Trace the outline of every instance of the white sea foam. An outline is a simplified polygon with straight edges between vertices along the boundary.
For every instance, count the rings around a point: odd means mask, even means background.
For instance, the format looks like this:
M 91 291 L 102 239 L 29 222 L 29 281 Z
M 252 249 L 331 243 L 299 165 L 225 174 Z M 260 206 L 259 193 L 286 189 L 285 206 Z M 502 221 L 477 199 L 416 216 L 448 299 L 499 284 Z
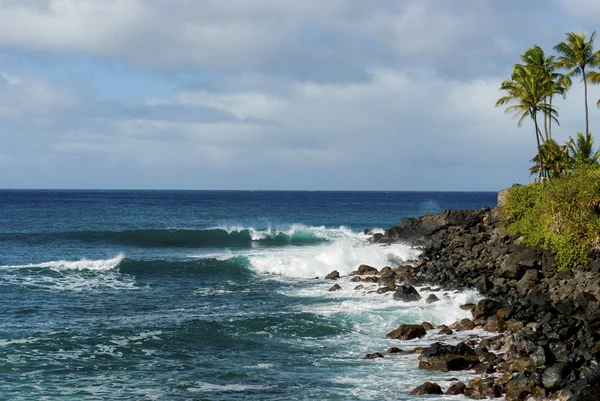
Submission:
M 110 259 L 91 260 L 83 259 L 76 261 L 68 261 L 64 260 L 21 265 L 0 266 L 4 273 L 0 276 L 0 280 L 10 284 L 38 290 L 61 291 L 88 291 L 98 289 L 137 289 L 134 277 L 120 273 L 116 268 L 124 258 L 124 254 L 120 254 Z
M 396 244 L 388 246 L 368 245 L 365 241 L 356 237 L 340 239 L 327 244 L 310 247 L 289 248 L 257 252 L 247 255 L 254 270 L 263 273 L 277 274 L 285 276 L 310 278 L 315 277 L 322 277 L 336 269 L 340 274 L 346 275 L 355 270 L 361 264 L 368 264 L 379 268 L 400 263 L 407 260 L 413 259 L 421 252 L 404 244 Z
M 196 382 L 195 387 L 191 387 L 186 390 L 193 392 L 241 392 L 251 390 L 264 390 L 270 388 L 270 386 L 257 385 L 233 384 L 220 385 L 203 382 Z
M 35 264 L 0 266 L 0 268 L 10 269 L 11 268 L 15 269 L 22 268 L 40 269 L 47 268 L 57 271 L 70 270 L 81 270 L 104 271 L 111 270 L 118 266 L 119 264 L 124 258 L 124 254 L 120 254 L 115 257 L 110 259 L 90 260 L 84 258 L 77 261 L 69 261 L 63 260 L 46 262 Z

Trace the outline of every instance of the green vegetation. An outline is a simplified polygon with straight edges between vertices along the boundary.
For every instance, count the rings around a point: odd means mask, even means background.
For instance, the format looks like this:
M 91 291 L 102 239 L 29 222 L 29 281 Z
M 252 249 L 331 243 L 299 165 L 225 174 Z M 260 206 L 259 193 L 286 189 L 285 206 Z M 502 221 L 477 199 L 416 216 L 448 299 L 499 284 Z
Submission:
M 508 222 L 506 228 L 509 233 L 521 233 L 524 245 L 539 246 L 555 255 L 556 270 L 572 269 L 590 261 L 590 250 L 600 249 L 600 167 L 599 163 L 600 151 L 594 152 L 594 141 L 589 129 L 588 96 L 588 83 L 600 84 L 600 73 L 592 69 L 600 66 L 600 51 L 594 51 L 595 32 L 588 36 L 571 32 L 566 34 L 566 39 L 554 47 L 559 56 L 546 55 L 539 46 L 534 46 L 521 55 L 522 64 L 516 64 L 509 80 L 502 82 L 500 89 L 506 94 L 497 101 L 496 106 L 507 106 L 506 111 L 514 114 L 520 127 L 527 118 L 532 120 L 536 139 L 537 151 L 532 160 L 531 174 L 539 176 L 537 181 L 525 186 L 514 186 L 507 198 L 503 210 Z M 570 137 L 563 146 L 552 138 L 552 124 L 558 125 L 558 111 L 553 103 L 554 96 L 559 95 L 564 97 L 571 86 L 571 78 L 580 76 L 584 85 L 585 133 L 579 132 L 575 138 Z M 538 120 L 543 115 L 543 133 Z M 597 104 L 600 108 L 600 99 Z
M 530 246 L 539 246 L 555 255 L 556 269 L 560 271 L 573 268 L 589 262 L 589 251 L 598 244 L 600 229 L 600 216 L 597 211 L 600 204 L 600 165 L 591 165 L 586 167 L 582 167 L 556 180 L 552 180 L 545 184 L 538 182 L 514 188 L 508 196 L 503 211 L 509 222 L 506 228 L 509 233 L 520 233 L 524 235 L 523 244 Z

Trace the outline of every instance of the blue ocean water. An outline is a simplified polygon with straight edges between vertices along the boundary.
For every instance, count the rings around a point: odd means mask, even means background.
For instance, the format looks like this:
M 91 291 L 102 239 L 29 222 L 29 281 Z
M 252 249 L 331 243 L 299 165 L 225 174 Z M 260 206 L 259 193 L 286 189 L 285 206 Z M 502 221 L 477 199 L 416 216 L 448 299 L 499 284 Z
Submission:
M 345 275 L 364 262 L 379 268 L 416 257 L 419 251 L 404 245 L 381 246 L 368 244 L 364 229 L 382 230 L 398 223 L 401 218 L 454 209 L 475 209 L 496 204 L 496 193 L 197 191 L 104 191 L 0 190 L 0 399 L 21 400 L 373 400 L 409 400 L 408 391 L 425 380 L 437 379 L 441 384 L 453 375 L 419 372 L 416 356 L 390 356 L 377 360 L 362 360 L 364 353 L 381 352 L 393 345 L 409 348 L 436 340 L 435 333 L 406 343 L 385 339 L 385 334 L 402 323 L 430 321 L 437 325 L 466 317 L 458 305 L 477 296 L 469 293 L 438 294 L 444 301 L 436 304 L 394 302 L 389 294 L 374 294 L 375 283 L 358 292 L 347 278 L 339 281 L 343 291 L 327 292 L 332 283 L 321 279 L 334 268 Z

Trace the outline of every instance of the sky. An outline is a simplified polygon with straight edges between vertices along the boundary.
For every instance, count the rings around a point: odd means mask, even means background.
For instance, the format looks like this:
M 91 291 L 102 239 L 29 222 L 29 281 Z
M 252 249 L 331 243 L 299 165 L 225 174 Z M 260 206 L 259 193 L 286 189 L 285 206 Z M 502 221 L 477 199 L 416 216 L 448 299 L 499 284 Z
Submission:
M 548 52 L 571 31 L 592 33 L 600 19 L 599 0 L 211 0 L 0 0 L 0 188 L 358 190 L 496 191 L 516 183 L 528 183 L 530 162 L 536 151 L 534 129 L 528 120 L 519 128 L 511 116 L 495 106 L 501 81 L 508 78 L 521 53 L 536 43 Z M 554 137 L 561 142 L 585 129 L 582 82 L 576 82 L 565 100 L 557 100 L 561 125 L 553 130 Z M 590 87 L 590 130 L 600 133 L 599 87 Z

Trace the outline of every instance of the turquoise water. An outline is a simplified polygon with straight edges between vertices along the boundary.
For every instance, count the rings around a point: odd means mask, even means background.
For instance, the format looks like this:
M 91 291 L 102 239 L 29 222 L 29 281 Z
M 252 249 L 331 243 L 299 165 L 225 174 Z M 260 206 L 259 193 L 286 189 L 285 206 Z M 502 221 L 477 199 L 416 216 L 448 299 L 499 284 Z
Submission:
M 0 197 L 0 400 L 280 400 L 284 399 L 349 400 L 409 400 L 408 391 L 425 380 L 436 379 L 447 388 L 448 374 L 419 372 L 416 356 L 389 356 L 380 360 L 362 360 L 362 355 L 395 346 L 410 348 L 436 340 L 435 335 L 404 343 L 386 339 L 384 334 L 405 322 L 449 323 L 465 316 L 458 304 L 475 299 L 477 294 L 447 294 L 444 302 L 429 305 L 422 302 L 399 304 L 386 295 L 352 290 L 355 284 L 341 279 L 342 292 L 327 292 L 332 283 L 319 279 L 334 269 L 347 274 L 363 262 L 382 267 L 415 257 L 419 251 L 400 244 L 387 247 L 367 244 L 364 228 L 382 229 L 398 223 L 400 218 L 453 208 L 470 209 L 495 205 L 495 193 L 324 192 L 98 191 L 3 191 Z

